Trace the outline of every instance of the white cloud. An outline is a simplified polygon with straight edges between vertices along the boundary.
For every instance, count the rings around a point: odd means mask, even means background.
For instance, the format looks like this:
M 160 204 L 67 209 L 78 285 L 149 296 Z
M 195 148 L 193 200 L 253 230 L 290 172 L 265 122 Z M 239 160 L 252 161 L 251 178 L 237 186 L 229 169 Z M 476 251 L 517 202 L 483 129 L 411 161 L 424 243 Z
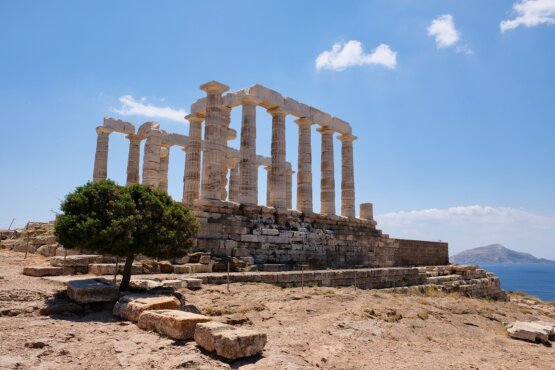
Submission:
M 449 242 L 451 255 L 464 249 L 498 243 L 517 250 L 528 252 L 540 257 L 555 259 L 555 251 L 553 243 L 555 239 L 555 217 L 536 214 L 525 210 L 508 207 L 495 207 L 476 205 L 443 208 L 437 208 L 387 213 L 375 216 L 382 230 L 393 237 L 430 240 L 441 240 Z
M 460 39 L 460 33 L 456 30 L 454 21 L 453 17 L 449 14 L 445 14 L 440 16 L 432 21 L 430 25 L 427 30 L 429 35 L 435 38 L 437 48 L 442 48 L 452 46 L 456 44 Z
M 349 67 L 372 64 L 380 65 L 393 70 L 396 66 L 396 52 L 392 51 L 388 44 L 381 44 L 374 49 L 370 53 L 365 54 L 362 43 L 356 40 L 351 40 L 343 44 L 339 43 L 334 44 L 331 51 L 325 51 L 318 55 L 315 62 L 316 69 L 328 69 L 337 71 L 341 71 Z
M 187 114 L 185 110 L 181 109 L 174 109 L 170 107 L 160 107 L 147 103 L 145 97 L 140 98 L 140 101 L 135 99 L 132 95 L 125 95 L 118 98 L 122 106 L 118 109 L 114 109 L 115 112 L 121 115 L 126 116 L 132 115 L 153 118 L 161 118 L 179 122 L 186 123 L 185 117 Z
M 516 15 L 514 19 L 505 20 L 500 23 L 500 30 L 503 32 L 522 26 L 531 27 L 543 24 L 555 24 L 555 0 L 521 0 L 521 1 L 513 4 L 513 10 Z

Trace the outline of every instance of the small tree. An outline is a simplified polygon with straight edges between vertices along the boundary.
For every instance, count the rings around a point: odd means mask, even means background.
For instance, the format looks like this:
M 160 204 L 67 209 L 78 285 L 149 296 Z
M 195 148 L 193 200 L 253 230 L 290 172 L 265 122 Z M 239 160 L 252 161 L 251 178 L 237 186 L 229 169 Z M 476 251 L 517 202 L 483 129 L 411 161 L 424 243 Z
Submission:
M 192 244 L 192 238 L 198 233 L 199 227 L 198 223 L 187 207 L 175 201 L 165 192 L 142 185 L 120 186 L 109 180 L 105 180 L 80 186 L 73 192 L 67 195 L 61 206 L 62 213 L 56 217 L 55 232 L 58 241 L 67 248 L 81 248 L 102 254 L 110 254 L 125 258 L 125 262 L 120 290 L 128 289 L 131 274 L 131 269 L 134 258 L 138 253 L 153 258 L 173 258 L 181 256 L 189 250 Z

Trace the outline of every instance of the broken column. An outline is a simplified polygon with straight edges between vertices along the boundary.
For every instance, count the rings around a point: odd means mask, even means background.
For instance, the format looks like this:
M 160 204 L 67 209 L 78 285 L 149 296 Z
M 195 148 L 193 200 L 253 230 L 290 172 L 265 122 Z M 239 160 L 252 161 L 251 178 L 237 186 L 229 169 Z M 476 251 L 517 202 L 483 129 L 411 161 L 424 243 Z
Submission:
M 239 196 L 239 187 L 240 183 L 239 172 L 239 163 L 237 159 L 232 159 L 230 167 L 229 184 L 229 200 L 234 202 L 238 202 Z
M 183 198 L 182 200 L 184 204 L 192 205 L 193 201 L 200 198 L 200 187 L 201 153 L 201 142 L 202 122 L 204 121 L 204 117 L 199 114 L 190 114 L 185 117 L 189 122 L 189 141 L 187 146 L 184 150 L 186 151 L 186 161 L 185 165 Z
M 361 203 L 360 206 L 360 218 L 362 219 L 369 220 L 373 220 L 373 204 L 371 203 Z
M 202 199 L 209 200 L 220 200 L 222 195 L 222 175 L 223 169 L 224 151 L 226 144 L 224 136 L 222 132 L 226 125 L 225 109 L 223 102 L 222 94 L 229 89 L 229 87 L 216 81 L 211 81 L 199 87 L 207 93 L 206 106 L 205 133 L 205 145 L 203 152 L 203 159 L 202 164 L 203 168 L 202 177 Z
M 96 149 L 94 166 L 93 177 L 93 182 L 107 179 L 108 152 L 109 140 L 109 135 L 112 131 L 104 127 L 100 126 L 96 128 L 97 134 L 97 145 Z
M 325 126 L 318 129 L 317 131 L 321 133 L 322 138 L 321 151 L 322 149 L 321 170 L 321 209 L 320 213 L 326 215 L 335 215 L 335 188 L 334 169 L 333 136 L 334 130 L 329 127 Z
M 300 118 L 294 121 L 298 125 L 299 129 L 298 158 L 297 187 L 297 210 L 304 212 L 313 212 L 312 195 L 312 168 L 311 145 L 311 129 L 312 121 L 306 118 Z
M 270 206 L 277 208 L 286 208 L 286 153 L 285 130 L 285 117 L 287 113 L 284 109 L 278 107 L 267 110 L 272 116 L 272 132 L 271 155 L 272 159 L 270 189 Z
M 136 135 L 130 134 L 125 137 L 129 140 L 129 149 L 127 171 L 127 185 L 139 183 L 139 172 L 140 150 L 141 138 Z
M 341 155 L 342 153 L 342 170 L 341 193 L 341 215 L 345 217 L 354 218 L 355 216 L 355 192 L 354 175 L 353 152 L 353 142 L 357 137 L 349 134 L 343 134 L 338 137 L 342 144 Z

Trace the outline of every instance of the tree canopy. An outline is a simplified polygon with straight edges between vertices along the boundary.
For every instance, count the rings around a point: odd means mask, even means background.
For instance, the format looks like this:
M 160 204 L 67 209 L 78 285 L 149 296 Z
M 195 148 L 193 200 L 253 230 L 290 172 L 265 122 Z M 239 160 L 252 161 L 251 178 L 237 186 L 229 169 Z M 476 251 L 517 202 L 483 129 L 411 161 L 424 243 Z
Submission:
M 184 255 L 192 245 L 192 238 L 198 233 L 199 225 L 195 218 L 186 206 L 173 200 L 166 192 L 139 184 L 127 186 L 119 186 L 109 179 L 77 187 L 75 191 L 67 195 L 61 206 L 62 213 L 56 217 L 55 234 L 59 242 L 66 248 L 80 248 L 100 254 L 110 254 L 126 258 L 126 265 L 130 268 L 135 255 L 140 254 L 154 258 L 172 258 Z M 126 279 L 124 268 L 123 286 Z

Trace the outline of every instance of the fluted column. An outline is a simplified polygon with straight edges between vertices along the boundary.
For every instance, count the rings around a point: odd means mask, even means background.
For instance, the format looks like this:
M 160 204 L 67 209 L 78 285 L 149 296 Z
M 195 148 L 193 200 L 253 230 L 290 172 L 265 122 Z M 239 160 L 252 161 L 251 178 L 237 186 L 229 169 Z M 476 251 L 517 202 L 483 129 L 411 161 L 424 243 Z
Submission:
M 298 125 L 299 129 L 298 158 L 297 187 L 297 209 L 302 212 L 313 212 L 313 206 L 312 173 L 311 136 L 311 129 L 312 121 L 306 118 L 301 118 L 294 121 Z
M 168 177 L 169 159 L 169 155 L 170 147 L 161 147 L 160 152 L 160 165 L 159 174 L 158 189 L 162 190 L 167 192 L 168 186 Z
M 96 148 L 93 175 L 93 182 L 107 179 L 108 154 L 109 140 L 109 135 L 111 131 L 104 127 L 100 126 L 96 128 L 97 136 L 97 144 Z
M 140 151 L 140 147 L 141 139 L 135 135 L 131 134 L 126 136 L 129 141 L 129 151 L 128 155 L 127 176 L 127 185 L 139 183 L 139 171 Z
M 270 198 L 270 206 L 277 208 L 286 208 L 286 178 L 285 174 L 286 170 L 286 154 L 285 131 L 285 121 L 286 111 L 283 109 L 278 107 L 267 110 L 272 116 L 272 132 L 271 155 L 272 165 L 271 169 Z
M 202 135 L 201 137 L 202 127 L 201 127 L 204 117 L 198 114 L 191 114 L 185 117 L 189 122 L 189 141 L 187 146 L 184 150 L 186 151 L 186 159 L 184 175 L 183 196 L 182 202 L 185 204 L 192 205 L 194 200 L 199 199 L 200 195 L 201 146 Z
M 356 140 L 356 136 L 347 134 L 343 134 L 338 137 L 342 144 L 341 154 L 342 152 L 342 170 L 341 193 L 341 214 L 346 217 L 353 218 L 355 217 L 355 195 L 354 174 L 353 151 L 353 141 Z
M 335 215 L 335 189 L 334 168 L 333 135 L 334 131 L 330 128 L 325 126 L 318 129 L 317 131 L 321 133 L 322 141 L 321 148 L 322 152 L 321 165 L 321 209 L 320 213 L 326 215 Z
M 247 97 L 242 103 L 242 114 L 241 135 L 240 154 L 239 173 L 240 173 L 238 202 L 245 204 L 258 204 L 258 167 L 256 161 L 256 105 L 257 101 L 253 98 Z
M 223 161 L 225 157 L 225 148 L 226 144 L 225 139 L 222 134 L 226 124 L 222 93 L 230 88 L 216 81 L 211 81 L 199 87 L 207 93 L 206 106 L 205 133 L 205 146 L 203 151 L 202 170 L 202 199 L 210 200 L 221 200 L 222 192 L 222 183 Z
M 162 132 L 158 130 L 154 129 L 149 132 L 145 143 L 145 147 L 143 159 L 143 165 L 142 178 L 143 184 L 154 187 L 158 187 L 160 166 L 160 154 L 162 138 Z
M 288 209 L 292 209 L 292 178 L 293 172 L 291 168 L 287 168 L 286 173 L 286 208 Z
M 229 199 L 230 201 L 237 202 L 239 197 L 239 186 L 240 182 L 239 175 L 239 165 L 238 161 L 234 160 L 233 162 L 232 160 L 232 167 L 230 168 L 229 187 Z
M 271 206 L 271 186 L 270 186 L 272 174 L 271 173 L 271 166 L 264 166 L 264 168 L 266 171 L 267 179 L 266 184 L 267 182 L 266 195 L 266 206 L 269 207 Z

